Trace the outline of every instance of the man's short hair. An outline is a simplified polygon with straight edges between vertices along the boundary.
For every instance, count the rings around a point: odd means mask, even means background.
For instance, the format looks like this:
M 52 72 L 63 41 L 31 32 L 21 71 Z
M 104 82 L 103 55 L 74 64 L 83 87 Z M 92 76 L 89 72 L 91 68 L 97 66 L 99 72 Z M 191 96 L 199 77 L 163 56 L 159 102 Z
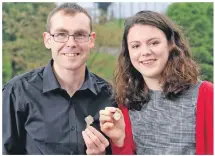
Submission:
M 92 31 L 92 21 L 91 17 L 87 11 L 82 7 L 79 5 L 75 3 L 63 3 L 59 5 L 50 12 L 48 16 L 46 24 L 46 29 L 48 33 L 50 30 L 51 24 L 50 20 L 51 22 L 51 19 L 53 16 L 54 15 L 58 12 L 61 11 L 66 15 L 71 15 L 73 16 L 78 13 L 84 13 L 90 20 L 90 31 Z

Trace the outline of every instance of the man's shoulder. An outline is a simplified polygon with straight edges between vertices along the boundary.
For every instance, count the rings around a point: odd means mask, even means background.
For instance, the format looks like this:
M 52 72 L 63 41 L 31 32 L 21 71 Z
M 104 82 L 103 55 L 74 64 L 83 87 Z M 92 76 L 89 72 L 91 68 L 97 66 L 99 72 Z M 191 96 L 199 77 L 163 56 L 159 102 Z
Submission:
M 110 83 L 101 77 L 97 75 L 94 73 L 90 72 L 90 76 L 98 83 L 102 83 L 101 84 L 103 83 L 109 85 Z
M 112 84 L 107 81 L 101 77 L 93 73 L 90 73 L 91 77 L 95 80 L 97 85 L 100 89 L 100 92 L 103 93 L 99 95 L 106 95 L 104 96 L 110 100 L 107 101 L 111 101 L 111 106 L 117 107 L 117 105 L 113 95 L 113 89 Z
M 110 83 L 101 77 L 97 75 L 94 73 L 90 72 L 90 75 L 94 82 L 96 82 L 97 85 L 102 86 L 109 86 L 110 88 L 111 84 Z
M 30 71 L 23 74 L 18 75 L 14 77 L 5 84 L 3 90 L 5 89 L 5 88 L 10 86 L 11 87 L 22 85 L 23 82 L 25 82 L 23 81 L 28 82 L 35 77 L 41 76 L 45 67 L 41 67 Z
M 104 91 L 108 91 L 110 94 L 112 91 L 112 85 L 107 81 L 101 77 L 97 75 L 94 73 L 90 72 L 90 75 L 93 80 L 96 84 L 98 86 L 99 86 L 100 89 Z

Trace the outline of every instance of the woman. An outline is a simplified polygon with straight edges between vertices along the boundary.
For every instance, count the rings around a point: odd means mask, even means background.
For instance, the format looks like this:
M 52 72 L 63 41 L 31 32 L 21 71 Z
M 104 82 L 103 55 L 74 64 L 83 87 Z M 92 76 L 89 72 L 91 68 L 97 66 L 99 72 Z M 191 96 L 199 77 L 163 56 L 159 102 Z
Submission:
M 118 60 L 118 65 L 114 82 L 115 97 L 124 117 L 119 120 L 114 120 L 113 113 L 118 110 L 115 108 L 107 108 L 100 112 L 100 125 L 102 130 L 112 141 L 112 148 L 113 154 L 180 154 L 213 154 L 213 84 L 206 81 L 202 81 L 198 79 L 199 73 L 199 69 L 197 65 L 190 55 L 190 50 L 186 41 L 178 27 L 165 16 L 155 12 L 149 11 L 141 11 L 126 20 L 124 30 L 121 53 Z

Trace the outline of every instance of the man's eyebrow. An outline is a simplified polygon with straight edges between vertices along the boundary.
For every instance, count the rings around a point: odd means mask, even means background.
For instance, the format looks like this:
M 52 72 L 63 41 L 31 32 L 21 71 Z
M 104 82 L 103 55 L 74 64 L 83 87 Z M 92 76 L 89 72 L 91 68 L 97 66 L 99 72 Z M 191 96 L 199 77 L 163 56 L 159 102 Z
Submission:
M 64 32 L 68 33 L 68 30 L 67 30 L 63 28 L 59 28 L 54 31 L 56 32 Z
M 84 29 L 78 29 L 74 30 L 74 33 L 88 33 L 88 31 Z M 62 32 L 69 33 L 69 31 L 63 28 L 59 28 L 54 31 L 56 32 Z
M 78 29 L 73 32 L 75 33 L 88 33 L 88 31 L 84 29 Z

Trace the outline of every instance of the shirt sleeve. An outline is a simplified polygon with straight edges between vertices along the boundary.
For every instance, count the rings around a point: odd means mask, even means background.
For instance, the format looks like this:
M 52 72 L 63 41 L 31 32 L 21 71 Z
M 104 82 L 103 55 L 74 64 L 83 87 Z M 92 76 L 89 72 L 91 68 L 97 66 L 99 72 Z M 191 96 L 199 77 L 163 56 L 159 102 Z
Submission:
M 125 135 L 124 145 L 122 147 L 118 147 L 116 146 L 112 143 L 111 142 L 112 153 L 115 155 L 131 155 L 135 154 L 135 144 L 134 144 L 132 132 L 130 118 L 129 119 L 128 109 L 125 107 L 120 107 L 121 110 L 123 114 L 125 123 L 125 131 L 126 137 Z
M 24 139 L 22 139 L 24 135 L 25 130 L 24 129 L 24 117 L 22 111 L 22 110 L 19 104 L 22 101 L 20 100 L 24 97 L 17 97 L 15 92 L 13 91 L 13 87 L 9 85 L 7 85 L 4 89 L 3 87 L 2 99 L 3 103 L 2 107 L 3 111 L 2 117 L 3 119 L 2 132 L 3 139 L 2 146 L 2 153 L 5 154 L 24 154 Z

